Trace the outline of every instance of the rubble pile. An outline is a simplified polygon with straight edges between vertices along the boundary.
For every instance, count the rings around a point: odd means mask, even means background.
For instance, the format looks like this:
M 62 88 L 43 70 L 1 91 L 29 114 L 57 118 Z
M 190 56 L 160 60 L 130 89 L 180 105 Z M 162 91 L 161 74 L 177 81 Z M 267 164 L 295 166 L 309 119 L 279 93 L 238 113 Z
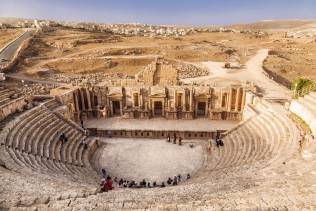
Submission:
M 46 77 L 54 81 L 64 83 L 71 84 L 75 86 L 80 86 L 90 84 L 98 84 L 107 80 L 120 79 L 126 79 L 129 77 L 125 74 L 121 73 L 110 73 L 112 74 L 99 72 L 100 73 L 86 74 L 50 74 Z
M 48 84 L 34 83 L 29 83 L 27 84 L 23 84 L 23 85 L 18 87 L 17 90 L 17 92 L 22 94 L 26 96 L 39 95 L 45 95 L 49 94 L 51 89 L 55 88 L 59 85 L 52 84 Z
M 68 41 L 62 40 L 58 40 L 50 43 L 47 44 L 55 48 L 60 49 L 68 49 L 76 47 L 78 43 L 77 42 L 77 41 L 70 40 Z
M 175 67 L 178 71 L 178 75 L 179 79 L 191 78 L 203 76 L 206 76 L 210 73 L 205 68 L 194 66 L 196 65 L 185 63 L 181 63 L 179 62 L 175 64 Z

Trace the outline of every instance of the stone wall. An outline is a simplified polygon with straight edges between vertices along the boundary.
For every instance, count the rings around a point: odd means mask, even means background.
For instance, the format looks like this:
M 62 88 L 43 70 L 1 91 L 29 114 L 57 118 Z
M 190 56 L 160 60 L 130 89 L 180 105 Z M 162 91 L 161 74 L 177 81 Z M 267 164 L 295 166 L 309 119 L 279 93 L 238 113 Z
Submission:
M 73 99 L 68 101 L 69 106 L 73 108 L 74 113 L 74 117 L 77 121 L 81 118 L 105 118 L 115 116 L 121 116 L 125 118 L 138 118 L 143 119 L 159 117 L 163 117 L 167 119 L 182 119 L 209 118 L 215 120 L 241 120 L 246 99 L 245 94 L 248 88 L 240 86 L 219 87 L 203 86 L 151 86 L 147 87 L 141 86 L 135 86 L 131 87 L 83 87 L 72 90 L 72 94 Z
M 25 101 L 24 97 L 20 97 L 20 98 L 15 99 L 11 101 L 10 102 L 3 105 L 1 105 L 0 110 L 0 121 L 1 121 L 11 114 L 16 112 L 19 111 L 23 110 L 24 106 L 26 105 L 26 101 Z

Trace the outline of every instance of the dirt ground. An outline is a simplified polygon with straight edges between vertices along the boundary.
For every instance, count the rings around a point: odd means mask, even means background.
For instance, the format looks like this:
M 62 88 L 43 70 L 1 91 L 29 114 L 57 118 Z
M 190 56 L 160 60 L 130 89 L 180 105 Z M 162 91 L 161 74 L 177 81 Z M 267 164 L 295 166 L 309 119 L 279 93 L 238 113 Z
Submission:
M 0 29 L 0 50 L 3 47 L 12 40 L 18 36 L 22 33 L 22 30 L 20 29 Z
M 141 70 L 158 56 L 162 56 L 168 59 L 180 60 L 189 62 L 198 63 L 207 61 L 226 62 L 231 58 L 229 55 L 233 55 L 238 58 L 243 65 L 260 49 L 265 48 L 271 49 L 270 55 L 264 63 L 264 67 L 273 72 L 281 75 L 285 78 L 290 81 L 299 77 L 306 77 L 316 80 L 316 42 L 307 41 L 300 39 L 296 39 L 284 38 L 285 32 L 270 32 L 269 37 L 258 37 L 252 34 L 232 33 L 197 33 L 182 37 L 146 37 L 134 36 L 130 37 L 115 35 L 105 32 L 93 32 L 64 28 L 57 28 L 57 29 L 37 35 L 33 40 L 32 47 L 27 50 L 24 55 L 24 59 L 17 68 L 20 73 L 30 75 L 36 76 L 38 72 L 48 69 L 56 73 L 93 73 L 97 72 L 114 73 L 124 73 L 132 76 Z
M 281 39 L 269 46 L 271 50 L 267 59 L 264 63 L 264 67 L 273 72 L 283 76 L 285 78 L 290 81 L 292 81 L 300 77 L 308 78 L 316 81 L 316 41 L 310 41 L 299 39 Z
M 17 67 L 20 72 L 32 75 L 43 69 L 51 69 L 56 72 L 61 73 L 80 73 L 101 72 L 105 71 L 109 73 L 120 72 L 133 74 L 139 71 L 152 61 L 155 56 L 162 56 L 166 58 L 186 61 L 190 62 L 217 61 L 225 62 L 229 59 L 229 55 L 233 54 L 240 58 L 241 63 L 243 63 L 258 50 L 258 43 L 266 43 L 268 40 L 264 38 L 256 38 L 252 35 L 239 34 L 233 33 L 199 33 L 179 38 L 171 37 L 130 37 L 114 35 L 104 32 L 89 32 L 71 29 L 59 28 L 59 29 L 37 35 L 33 40 L 32 47 L 25 52 L 25 60 Z

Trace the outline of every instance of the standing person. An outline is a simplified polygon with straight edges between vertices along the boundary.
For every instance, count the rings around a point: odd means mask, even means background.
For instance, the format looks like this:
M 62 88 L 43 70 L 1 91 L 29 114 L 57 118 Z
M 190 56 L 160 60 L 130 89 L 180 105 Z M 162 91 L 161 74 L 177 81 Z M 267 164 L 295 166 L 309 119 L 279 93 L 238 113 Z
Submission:
M 222 139 L 219 140 L 219 145 L 222 146 L 224 146 L 224 141 L 223 143 Z
M 177 140 L 176 134 L 177 133 L 174 133 L 173 144 L 176 144 L 176 138 Z
M 182 143 L 182 139 L 180 135 L 179 140 L 179 144 L 181 147 Z
M 216 139 L 216 140 L 216 145 L 219 149 L 220 143 L 218 139 Z
M 103 168 L 102 167 L 101 174 L 102 172 L 102 177 L 105 178 L 107 177 L 107 174 L 105 169 Z
M 208 151 L 211 151 L 212 145 L 212 140 L 210 139 L 208 139 Z
M 81 125 L 81 126 L 84 130 L 84 123 L 82 118 L 80 119 Z
M 170 134 L 168 134 L 167 138 L 167 142 L 170 142 L 171 141 L 170 136 Z
M 68 141 L 68 139 L 65 135 L 64 137 L 64 143 L 67 143 Z
M 190 179 L 191 178 L 190 174 L 187 174 L 187 179 Z
M 178 184 L 178 181 L 177 176 L 175 176 L 172 184 L 174 186 Z

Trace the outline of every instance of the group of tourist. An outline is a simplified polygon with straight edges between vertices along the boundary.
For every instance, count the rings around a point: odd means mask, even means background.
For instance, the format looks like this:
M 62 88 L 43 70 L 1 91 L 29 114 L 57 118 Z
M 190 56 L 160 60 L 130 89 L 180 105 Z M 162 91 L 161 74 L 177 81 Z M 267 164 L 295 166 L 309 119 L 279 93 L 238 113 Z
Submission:
M 66 137 L 65 133 L 62 132 L 62 133 L 57 132 L 57 136 L 59 136 L 59 141 L 63 144 L 67 142 L 68 140 L 67 135 Z
M 177 144 L 177 140 L 178 140 L 178 144 L 181 145 L 182 145 L 182 138 L 180 135 L 177 139 L 176 133 L 174 133 L 173 138 L 173 144 Z M 169 133 L 167 137 L 167 142 L 171 142 L 171 138 Z
M 216 140 L 216 145 L 219 149 L 219 147 L 223 147 L 224 145 L 224 141 L 223 143 L 222 139 L 216 139 L 215 142 Z
M 145 179 L 144 179 L 138 183 L 134 181 L 129 181 L 122 178 L 119 181 L 117 177 L 114 178 L 114 183 L 118 185 L 119 188 L 156 188 L 158 187 L 163 188 L 167 186 L 175 186 L 179 184 L 183 179 L 181 174 L 177 174 L 179 175 L 173 177 L 173 180 L 170 176 L 166 182 L 164 182 L 164 181 L 159 184 L 155 181 L 151 183 L 146 181 Z M 107 192 L 114 189 L 113 184 L 112 178 L 108 175 L 105 169 L 102 169 L 101 171 L 103 179 L 102 180 L 101 184 L 100 184 L 102 193 L 103 192 Z M 190 179 L 192 175 L 188 174 L 187 173 L 186 178 L 186 179 Z

